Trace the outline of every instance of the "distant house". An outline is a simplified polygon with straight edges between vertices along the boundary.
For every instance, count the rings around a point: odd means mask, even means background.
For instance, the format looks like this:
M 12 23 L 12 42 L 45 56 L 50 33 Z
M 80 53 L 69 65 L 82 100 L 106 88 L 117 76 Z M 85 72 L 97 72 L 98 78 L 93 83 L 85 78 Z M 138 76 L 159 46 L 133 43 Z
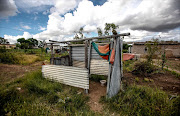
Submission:
M 176 41 L 163 41 L 165 42 L 161 42 L 158 44 L 160 51 L 161 51 L 165 50 L 166 54 L 166 57 L 173 58 L 173 57 L 175 58 L 180 57 L 180 42 Z M 131 53 L 138 54 L 142 56 L 142 55 L 146 55 L 147 54 L 147 50 L 148 50 L 145 44 L 147 43 L 145 42 L 137 42 L 133 43 L 131 50 Z
M 5 48 L 8 49 L 13 49 L 17 46 L 14 44 L 0 44 L 0 47 L 3 46 L 7 47 Z

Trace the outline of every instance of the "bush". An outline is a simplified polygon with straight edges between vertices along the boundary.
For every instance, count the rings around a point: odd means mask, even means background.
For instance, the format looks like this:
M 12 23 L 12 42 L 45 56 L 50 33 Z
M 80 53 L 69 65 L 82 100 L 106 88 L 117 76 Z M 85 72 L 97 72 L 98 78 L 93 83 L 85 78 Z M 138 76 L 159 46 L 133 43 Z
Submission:
M 2 53 L 6 52 L 6 47 L 4 46 L 0 46 L 0 53 Z
M 107 78 L 107 76 L 101 75 L 91 74 L 90 80 L 97 82 L 100 82 L 100 80 L 106 80 Z
M 136 60 L 126 60 L 128 61 L 123 61 L 123 70 L 126 72 L 132 72 L 135 61 Z
M 147 62 L 139 62 L 134 65 L 134 70 L 132 72 L 133 74 L 138 75 L 144 76 L 148 76 L 156 70 L 154 66 L 151 64 Z
M 107 99 L 107 101 L 104 97 L 101 101 L 107 103 L 106 106 L 109 109 L 114 112 L 114 111 L 120 114 L 120 115 L 139 116 L 165 116 L 176 115 L 178 116 L 180 112 L 179 111 L 180 98 L 178 97 L 171 100 L 169 99 L 167 94 L 166 93 L 162 91 L 157 89 L 153 89 L 149 87 L 141 86 L 134 86 L 136 85 L 128 87 L 125 91 L 122 91 L 117 95 L 110 99 Z
M 0 53 L 0 59 L 2 63 L 14 64 L 18 64 L 19 62 L 19 60 L 16 54 L 15 53 L 5 52 L 4 53 Z

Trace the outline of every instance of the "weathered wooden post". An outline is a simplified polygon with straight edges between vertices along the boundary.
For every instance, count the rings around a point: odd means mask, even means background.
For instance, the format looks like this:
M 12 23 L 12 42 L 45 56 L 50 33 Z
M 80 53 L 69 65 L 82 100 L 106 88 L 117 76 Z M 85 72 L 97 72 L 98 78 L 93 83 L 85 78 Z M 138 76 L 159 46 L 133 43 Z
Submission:
M 121 47 L 120 56 L 120 67 L 121 77 L 123 77 L 123 41 L 124 40 L 120 39 L 120 49 Z
M 51 60 L 50 64 L 54 64 L 54 60 L 53 47 L 53 43 L 51 43 Z
M 73 62 L 72 64 L 72 46 L 69 46 L 69 66 L 72 66 Z
M 86 39 L 85 44 L 85 68 L 88 68 L 88 41 Z
M 88 76 L 90 79 L 90 68 L 91 62 L 92 50 L 92 41 L 88 42 L 90 43 L 89 46 L 89 51 L 88 55 L 89 53 L 88 58 Z
M 86 40 L 85 43 L 85 68 L 88 69 L 88 40 Z M 88 89 L 85 89 L 85 93 L 88 94 Z

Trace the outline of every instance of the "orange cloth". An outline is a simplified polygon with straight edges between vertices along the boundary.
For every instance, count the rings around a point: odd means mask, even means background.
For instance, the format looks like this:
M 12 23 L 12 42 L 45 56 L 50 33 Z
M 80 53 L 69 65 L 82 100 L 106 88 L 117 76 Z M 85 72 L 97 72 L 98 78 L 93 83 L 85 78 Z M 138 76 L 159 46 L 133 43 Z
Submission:
M 116 50 L 112 49 L 111 53 L 110 56 L 111 54 L 109 62 L 112 64 L 113 64 L 115 57 L 115 51 Z
M 127 53 L 123 53 L 123 61 L 129 60 L 134 58 L 135 55 L 133 54 Z

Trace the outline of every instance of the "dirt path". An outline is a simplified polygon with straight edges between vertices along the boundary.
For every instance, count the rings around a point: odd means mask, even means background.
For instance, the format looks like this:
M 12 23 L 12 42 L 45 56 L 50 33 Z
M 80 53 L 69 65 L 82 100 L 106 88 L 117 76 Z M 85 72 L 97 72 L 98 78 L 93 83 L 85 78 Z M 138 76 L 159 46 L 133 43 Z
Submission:
M 88 96 L 90 97 L 90 102 L 88 102 L 89 107 L 90 105 L 91 110 L 92 110 L 96 112 L 101 112 L 103 108 L 103 106 L 100 102 L 99 104 L 99 101 L 101 97 L 101 96 L 105 96 L 106 94 L 106 86 L 101 86 L 101 84 L 97 82 L 91 81 L 90 82 L 90 87 Z

